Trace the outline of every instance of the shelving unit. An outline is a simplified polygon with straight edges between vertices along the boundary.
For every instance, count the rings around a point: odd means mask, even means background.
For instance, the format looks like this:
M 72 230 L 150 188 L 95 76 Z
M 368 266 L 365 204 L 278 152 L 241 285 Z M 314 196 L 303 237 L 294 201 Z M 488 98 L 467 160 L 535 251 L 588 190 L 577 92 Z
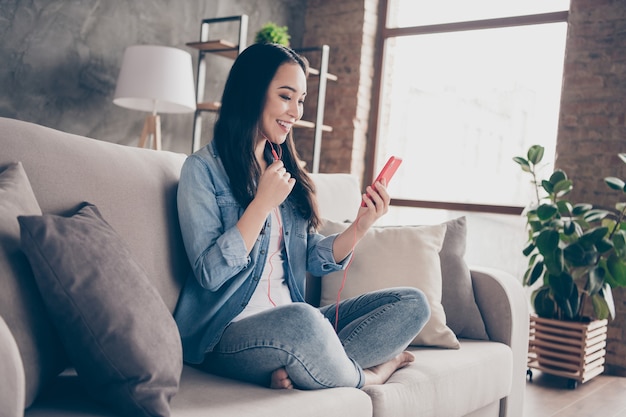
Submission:
M 209 111 L 214 112 L 218 110 L 221 104 L 218 102 L 205 102 L 204 97 L 206 74 L 206 58 L 209 53 L 234 59 L 246 48 L 246 44 L 248 23 L 248 15 L 242 15 L 217 18 L 203 19 L 201 24 L 199 41 L 187 43 L 188 46 L 198 50 L 197 76 L 196 83 L 196 110 L 194 114 L 194 119 L 192 143 L 192 153 L 200 149 L 202 128 L 202 113 Z M 211 25 L 226 22 L 238 22 L 238 33 L 237 44 L 232 43 L 224 40 L 209 40 L 209 30 Z
M 204 101 L 204 95 L 206 76 L 206 54 L 214 54 L 234 60 L 246 47 L 248 20 L 248 15 L 239 15 L 219 18 L 203 19 L 201 23 L 200 37 L 199 41 L 186 43 L 186 45 L 198 50 L 198 58 L 196 88 L 196 95 L 197 105 L 194 118 L 192 145 L 192 153 L 201 147 L 202 122 L 202 115 L 206 112 L 218 112 L 221 106 L 220 101 Z M 319 77 L 317 96 L 314 121 L 299 120 L 293 127 L 313 129 L 313 148 L 311 172 L 315 173 L 319 172 L 319 164 L 321 149 L 321 144 L 323 132 L 331 132 L 333 127 L 323 124 L 324 118 L 326 89 L 328 80 L 336 81 L 338 77 L 328 72 L 328 65 L 330 48 L 327 44 L 322 46 L 296 49 L 297 52 L 305 56 L 314 53 L 319 53 L 319 68 L 309 68 L 309 75 Z M 209 40 L 209 29 L 211 25 L 225 22 L 238 23 L 238 37 L 236 43 L 220 39 Z

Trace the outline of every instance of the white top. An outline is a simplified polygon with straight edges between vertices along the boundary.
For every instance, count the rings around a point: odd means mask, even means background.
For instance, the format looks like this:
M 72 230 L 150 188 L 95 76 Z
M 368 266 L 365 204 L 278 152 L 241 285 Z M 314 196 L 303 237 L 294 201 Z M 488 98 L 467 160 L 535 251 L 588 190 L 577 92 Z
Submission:
M 239 315 L 235 317 L 232 321 L 237 321 L 250 316 L 272 308 L 276 306 L 288 304 L 292 302 L 289 289 L 285 281 L 285 259 L 283 255 L 283 251 L 284 243 L 282 237 L 283 230 L 281 218 L 278 209 L 274 209 L 271 213 L 270 240 L 268 248 L 269 254 L 259 282 L 246 307 Z

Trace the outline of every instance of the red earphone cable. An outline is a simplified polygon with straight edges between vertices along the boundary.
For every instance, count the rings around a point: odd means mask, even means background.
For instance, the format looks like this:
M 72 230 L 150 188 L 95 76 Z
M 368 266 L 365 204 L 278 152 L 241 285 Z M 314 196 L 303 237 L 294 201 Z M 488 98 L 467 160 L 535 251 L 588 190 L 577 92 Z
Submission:
M 357 230 L 357 226 L 361 216 L 358 216 L 354 223 L 354 234 L 352 247 L 351 251 L 352 255 L 345 268 L 342 280 L 341 285 L 338 291 L 337 296 L 335 308 L 335 319 L 334 328 L 336 333 L 338 331 L 339 305 L 341 298 L 341 292 L 343 291 L 347 278 L 347 274 L 351 264 L 354 258 L 354 252 L 357 242 L 356 232 Z
M 278 146 L 278 150 L 279 152 L 276 151 L 273 143 L 262 133 L 261 133 L 266 140 L 268 144 L 269 144 L 271 149 L 272 155 L 275 161 L 280 160 L 282 156 L 282 147 Z

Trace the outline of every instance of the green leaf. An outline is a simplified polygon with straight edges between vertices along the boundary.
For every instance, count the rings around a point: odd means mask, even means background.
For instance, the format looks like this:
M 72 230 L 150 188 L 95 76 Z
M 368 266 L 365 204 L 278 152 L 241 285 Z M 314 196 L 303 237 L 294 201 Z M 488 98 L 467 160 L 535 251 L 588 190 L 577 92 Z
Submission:
M 568 201 L 564 200 L 561 200 L 556 203 L 560 214 L 564 215 L 568 215 L 572 212 L 573 208 L 572 204 Z
M 624 260 L 620 259 L 613 253 L 609 257 L 607 260 L 607 268 L 614 282 L 612 283 L 618 284 L 612 286 L 626 287 L 626 263 Z
M 528 280 L 527 286 L 532 286 L 537 280 L 539 278 L 542 276 L 544 265 L 542 261 L 538 261 L 534 266 Z
M 532 253 L 535 248 L 535 247 L 534 243 L 530 242 L 523 250 L 523 254 L 524 256 L 528 256 Z
M 559 275 L 550 274 L 549 279 L 549 284 L 556 298 L 569 298 L 572 292 L 576 290 L 576 286 L 572 277 L 566 272 L 564 272 Z
M 615 305 L 611 287 L 606 282 L 600 294 L 603 298 L 609 311 L 611 318 L 614 319 L 616 315 Z
M 558 212 L 558 208 L 554 205 L 550 204 L 541 204 L 537 209 L 537 215 L 542 222 L 551 218 Z
M 600 221 L 606 217 L 610 214 L 608 211 L 600 209 L 595 209 L 587 211 L 584 215 L 584 219 L 588 222 L 591 223 Z
M 605 269 L 601 267 L 594 267 L 589 273 L 589 280 L 588 284 L 589 284 L 587 289 L 590 295 L 594 295 L 600 292 L 604 286 L 605 282 Z
M 532 145 L 529 149 L 527 153 L 528 161 L 535 165 L 539 163 L 542 159 L 544 154 L 544 147 L 540 145 Z
M 585 203 L 581 203 L 575 205 L 571 213 L 575 216 L 579 216 L 592 209 L 594 207 L 590 204 Z
M 541 231 L 536 240 L 536 245 L 540 252 L 545 256 L 551 256 L 557 247 L 559 240 L 559 234 L 557 231 L 550 229 Z
M 626 153 L 618 153 L 618 157 L 625 163 L 626 163 Z
M 529 162 L 525 159 L 521 157 L 514 157 L 513 160 L 514 161 L 520 165 L 523 171 L 527 172 L 531 172 L 531 168 Z
M 607 177 L 604 179 L 606 184 L 612 189 L 622 191 L 625 189 L 626 183 L 622 180 L 620 178 L 614 177 Z
M 570 192 L 573 188 L 573 184 L 572 180 L 563 180 L 556 183 L 553 188 L 553 193 L 558 195 L 559 196 L 565 195 L 566 194 Z
M 571 275 L 566 272 L 564 272 L 559 275 L 549 275 L 549 283 L 556 302 L 562 312 L 567 319 L 574 319 L 577 314 L 579 301 L 578 292 L 576 285 Z
M 590 230 L 584 233 L 580 238 L 580 243 L 587 247 L 591 245 L 595 245 L 599 241 L 600 241 L 607 235 L 608 231 L 608 227 L 598 227 Z
M 532 221 L 528 223 L 532 231 L 535 232 L 542 230 L 543 226 L 541 222 L 539 221 Z
M 576 224 L 573 222 L 569 220 L 565 220 L 564 223 L 563 230 L 564 228 L 564 234 L 568 236 L 572 235 L 576 230 Z
M 555 185 L 562 181 L 564 181 L 568 179 L 566 174 L 564 171 L 560 170 L 555 170 L 552 174 L 549 179 L 549 182 L 553 185 Z
M 583 234 L 583 230 L 591 228 L 588 222 L 585 219 L 581 218 L 575 218 L 575 223 L 580 227 L 577 227 L 577 233 L 579 236 Z
M 591 297 L 592 303 L 595 317 L 600 320 L 607 319 L 611 313 L 608 305 L 605 299 L 600 294 L 596 294 Z
M 610 285 L 612 287 L 618 287 L 619 285 L 612 276 L 609 270 L 607 265 L 607 261 L 605 258 L 601 258 L 598 264 L 601 267 L 605 270 L 605 275 L 604 279 L 606 284 Z
M 596 248 L 599 253 L 603 254 L 609 251 L 614 248 L 612 241 L 605 238 L 603 238 L 595 243 Z
M 554 251 L 548 254 L 544 255 L 544 260 L 545 267 L 550 274 L 558 275 L 562 273 L 565 269 L 565 262 L 562 249 L 557 247 Z
M 612 241 L 618 257 L 623 258 L 621 259 L 626 259 L 626 230 L 618 230 L 613 234 Z
M 544 189 L 548 194 L 552 194 L 554 188 L 552 183 L 547 180 L 543 180 L 542 179 L 541 184 Z
M 574 242 L 566 247 L 564 250 L 564 258 L 575 266 L 583 266 L 584 264 L 583 260 L 585 256 L 585 248 L 578 242 Z
M 579 267 L 592 266 L 598 262 L 599 254 L 595 246 L 588 247 L 584 246 L 579 242 L 574 243 L 569 245 L 563 250 L 565 260 L 575 267 Z
M 556 304 L 550 295 L 550 291 L 548 287 L 543 287 L 533 292 L 531 299 L 535 312 L 539 317 L 548 318 L 555 318 Z

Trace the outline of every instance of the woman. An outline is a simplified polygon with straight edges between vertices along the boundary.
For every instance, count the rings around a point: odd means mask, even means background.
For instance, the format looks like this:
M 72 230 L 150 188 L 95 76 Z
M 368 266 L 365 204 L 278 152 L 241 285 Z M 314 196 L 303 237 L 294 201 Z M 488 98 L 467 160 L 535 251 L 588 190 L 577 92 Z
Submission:
M 294 123 L 301 118 L 306 91 L 307 62 L 291 49 L 273 44 L 254 44 L 242 52 L 233 65 L 224 89 L 221 108 L 211 143 L 188 158 L 183 166 L 178 191 L 179 219 L 185 245 L 193 270 L 182 291 L 175 313 L 183 343 L 184 359 L 217 374 L 278 388 L 314 389 L 343 386 L 361 387 L 385 382 L 394 371 L 412 362 L 415 357 L 404 349 L 428 320 L 430 312 L 425 296 L 414 288 L 397 288 L 368 294 L 319 309 L 304 302 L 306 270 L 317 276 L 345 268 L 355 245 L 375 221 L 387 211 L 390 198 L 383 183 L 368 187 L 357 221 L 340 234 L 325 237 L 314 232 L 320 223 L 312 182 L 299 164 L 291 133 Z M 333 327 L 338 310 L 336 332 Z

